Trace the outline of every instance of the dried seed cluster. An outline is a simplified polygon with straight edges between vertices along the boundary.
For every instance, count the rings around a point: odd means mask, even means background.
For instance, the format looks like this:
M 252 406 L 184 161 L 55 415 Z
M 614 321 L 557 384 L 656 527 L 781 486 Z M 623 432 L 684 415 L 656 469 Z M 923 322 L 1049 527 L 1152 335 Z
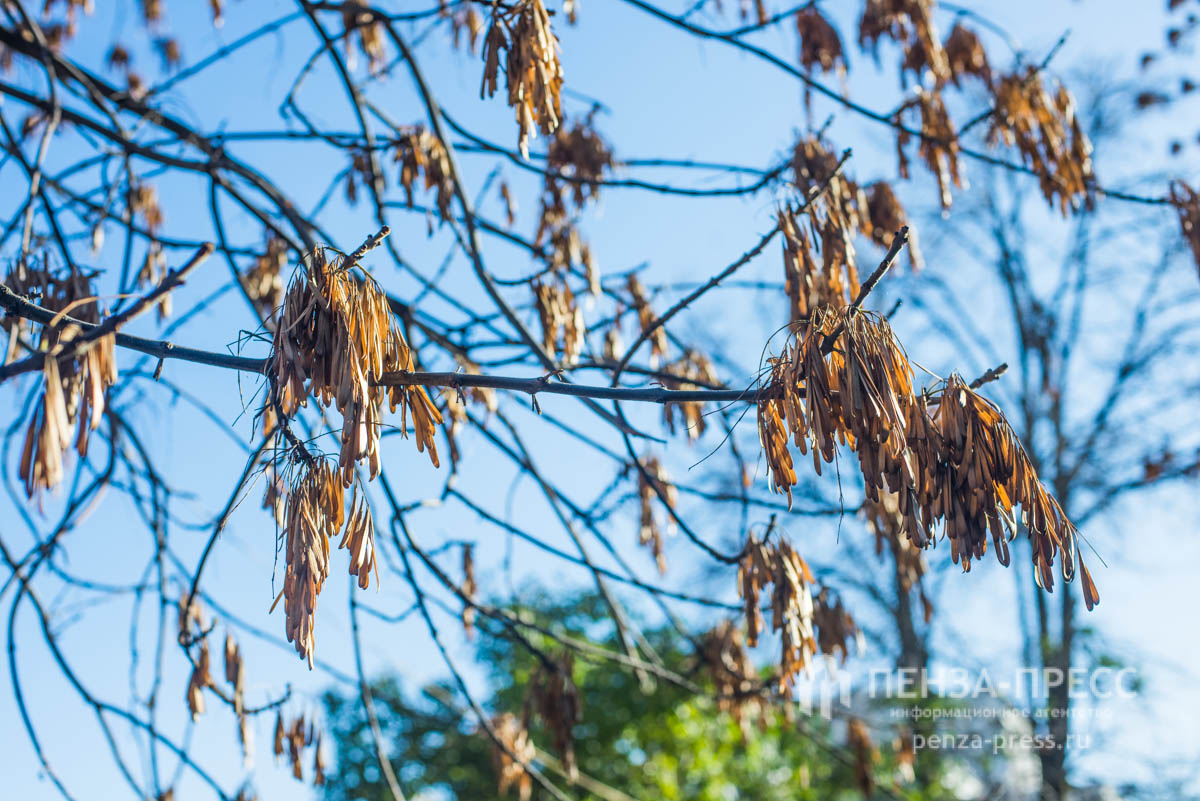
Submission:
M 574 205 L 581 210 L 587 201 L 596 197 L 600 184 L 615 167 L 615 161 L 610 147 L 594 128 L 591 114 L 570 127 L 560 126 L 549 143 L 547 155 L 546 191 L 560 191 L 564 182 L 572 186 Z
M 766 707 L 760 700 L 761 683 L 757 677 L 757 670 L 746 649 L 743 631 L 731 621 L 722 621 L 700 639 L 699 654 L 716 692 L 718 710 L 731 714 L 741 727 L 744 736 L 749 736 L 749 717 L 757 715 L 761 721 L 766 712 Z
M 45 354 L 42 372 L 44 389 L 27 425 L 18 473 L 27 496 L 32 498 L 62 482 L 65 452 L 73 445 L 81 458 L 87 455 L 89 433 L 98 427 L 104 413 L 106 390 L 116 382 L 118 375 L 115 357 L 115 336 L 110 334 L 86 343 L 81 340 L 85 332 L 77 325 L 62 321 L 42 327 L 38 337 L 37 351 Z M 100 312 L 95 298 L 91 277 L 78 270 L 54 273 L 44 266 L 36 268 L 19 262 L 4 280 L 9 288 L 48 309 L 66 314 L 84 322 L 96 324 L 100 322 Z M 9 335 L 6 363 L 17 357 L 24 337 L 31 333 L 32 325 L 27 321 L 6 315 L 3 325 Z
M 858 292 L 858 286 L 854 234 L 860 234 L 886 249 L 893 233 L 908 224 L 908 216 L 889 184 L 881 180 L 862 187 L 839 168 L 839 160 L 819 138 L 810 136 L 800 139 L 793 148 L 792 169 L 795 186 L 803 197 L 814 198 L 809 205 L 809 230 L 805 231 L 790 210 L 780 210 L 779 226 L 784 234 L 785 274 L 794 319 L 807 316 L 807 309 L 845 297 L 848 301 Z M 910 264 L 918 269 L 921 262 L 914 235 L 910 235 Z M 810 240 L 822 256 L 820 271 L 809 252 Z
M 482 31 L 484 23 L 474 4 L 466 4 L 455 8 L 446 3 L 439 11 L 439 15 L 450 20 L 450 29 L 452 45 L 456 50 L 462 46 L 462 35 L 465 31 L 467 35 L 467 46 L 470 53 L 475 54 L 479 36 Z
M 919 129 L 921 136 L 917 154 L 936 178 L 939 188 L 939 198 L 943 209 L 948 209 L 952 202 L 951 187 L 962 189 L 965 185 L 961 172 L 959 157 L 960 146 L 955 128 L 950 118 L 940 91 L 930 91 L 918 90 L 914 98 L 903 106 L 895 115 L 896 123 L 901 124 L 907 111 L 915 109 L 919 116 Z M 909 163 L 906 148 L 912 138 L 906 130 L 899 130 L 896 141 L 900 176 L 906 179 L 910 176 Z
M 399 179 L 405 190 L 408 206 L 412 207 L 414 199 L 414 190 L 419 178 L 424 190 L 436 190 L 436 203 L 440 218 L 447 222 L 451 216 L 451 206 L 454 196 L 453 174 L 446 149 L 439 138 L 423 126 L 417 125 L 403 130 L 397 139 L 394 149 L 393 160 L 401 165 Z
M 846 61 L 841 39 L 836 29 L 820 12 L 819 8 L 814 4 L 803 8 L 796 16 L 796 25 L 800 43 L 799 62 L 810 75 L 817 68 L 824 72 L 837 72 L 843 76 L 846 71 Z
M 777 689 L 781 692 L 787 691 L 800 671 L 808 670 L 818 646 L 814 629 L 812 587 L 814 580 L 807 564 L 785 539 L 780 538 L 770 545 L 751 536 L 748 538 L 738 570 L 738 591 L 744 603 L 746 639 L 751 648 L 756 646 L 765 625 L 759 605 L 760 595 L 767 586 L 771 587 L 772 630 L 780 632 L 781 642 L 780 672 L 777 678 Z
M 650 336 L 651 355 L 649 361 L 651 368 L 656 367 L 662 357 L 666 356 L 669 344 L 664 326 L 654 326 L 658 318 L 650 305 L 646 289 L 634 273 L 630 273 L 626 280 L 626 288 L 630 296 L 631 305 L 637 315 L 640 328 L 643 333 L 652 329 Z
M 990 531 L 1001 563 L 1009 563 L 1008 543 L 1016 534 L 1018 520 L 1025 526 L 1033 545 L 1033 559 L 1039 584 L 1049 590 L 1053 583 L 1052 565 L 1060 553 L 1064 579 L 1074 578 L 1076 559 L 1083 572 L 1085 601 L 1090 609 L 1098 600 L 1095 586 L 1076 548 L 1076 528 L 1041 484 L 1026 453 L 1001 413 L 954 375 L 936 392 L 913 393 L 911 365 L 887 324 L 871 314 L 830 307 L 813 315 L 779 357 L 771 360 L 771 380 L 758 409 L 759 430 L 774 489 L 789 496 L 797 480 L 787 440 L 805 454 L 811 446 L 815 470 L 832 461 L 839 442 L 857 453 L 869 500 L 877 501 L 882 493 L 896 493 L 907 539 L 920 549 L 933 544 L 938 523 L 951 544 L 952 559 L 969 571 L 971 560 L 984 556 Z
M 662 381 L 663 386 L 669 389 L 695 389 L 720 387 L 720 383 L 713 365 L 707 356 L 692 348 L 688 348 L 677 361 L 667 366 Z M 677 432 L 676 418 L 679 418 L 689 441 L 694 441 L 704 434 L 707 426 L 703 403 L 699 402 L 663 403 L 663 421 L 672 435 Z
M 210 671 L 210 656 L 207 639 L 201 639 L 199 646 L 198 653 L 191 672 L 186 693 L 188 707 L 193 721 L 197 720 L 200 715 L 204 713 L 206 707 L 203 694 L 203 690 L 214 683 Z
M 1189 244 L 1198 267 L 1200 267 L 1200 194 L 1183 181 L 1172 182 L 1170 193 L 1170 198 L 1176 209 L 1180 222 L 1181 230 L 1185 241 Z
M 664 550 L 664 526 L 660 524 L 655 514 L 656 502 L 664 502 L 669 509 L 674 509 L 677 501 L 677 492 L 661 462 L 654 455 L 641 459 L 643 470 L 638 470 L 638 490 L 640 509 L 639 543 L 650 548 L 660 574 L 665 574 L 667 566 Z M 665 531 L 668 535 L 674 532 L 674 519 L 668 516 L 665 526 Z
M 313 665 L 315 616 L 317 600 L 329 572 L 329 542 L 341 527 L 344 519 L 344 491 L 336 472 L 325 460 L 319 460 L 302 470 L 300 479 L 290 488 L 285 513 L 285 548 L 286 568 L 282 594 L 286 616 L 285 629 L 288 641 L 293 642 L 298 654 Z
M 875 788 L 874 766 L 879 760 L 879 752 L 873 745 L 869 730 L 866 724 L 862 719 L 856 717 L 849 719 L 847 727 L 847 745 L 854 757 L 854 767 L 856 784 L 866 799 L 873 797 Z
M 578 304 L 572 291 L 565 281 L 542 281 L 535 278 L 532 282 L 535 299 L 535 304 L 543 334 L 543 348 L 554 359 L 568 365 L 576 362 L 584 349 L 586 330 L 582 309 Z
M 303 782 L 303 771 L 304 749 L 312 748 L 313 786 L 323 786 L 325 782 L 325 772 L 324 750 L 322 744 L 323 736 L 312 719 L 306 720 L 305 714 L 300 714 L 293 718 L 290 724 L 286 724 L 281 711 L 276 718 L 273 736 L 273 752 L 276 764 L 285 754 L 292 769 L 293 778 Z
M 986 86 L 990 88 L 992 84 L 992 72 L 985 48 L 977 35 L 970 29 L 960 23 L 956 23 L 944 43 L 944 48 L 951 81 L 957 86 L 961 86 L 961 78 L 972 77 L 979 79 Z
M 1073 98 L 1065 86 L 1060 85 L 1052 96 L 1043 83 L 1040 71 L 1031 67 L 1022 73 L 1006 75 L 1000 78 L 995 89 L 996 108 L 988 140 L 1016 147 L 1029 167 L 1037 174 L 1043 195 L 1052 206 L 1057 205 L 1064 215 L 1085 200 L 1094 177 L 1091 157 L 1092 146 L 1075 115 Z
M 928 70 L 939 84 L 950 78 L 949 63 L 933 22 L 933 0 L 867 0 L 859 25 L 859 45 L 865 50 L 869 50 L 877 56 L 879 40 L 885 36 L 900 45 L 902 52 L 902 67 L 918 73 Z
M 233 708 L 238 721 L 239 741 L 242 747 L 245 766 L 249 767 L 253 754 L 253 730 L 250 726 L 244 700 L 245 684 L 245 666 L 241 652 L 231 633 L 227 631 L 224 646 L 224 675 L 233 692 Z
M 892 493 L 880 493 L 878 501 L 867 500 L 861 509 L 869 529 L 875 534 L 875 554 L 883 559 L 885 545 L 893 559 L 900 591 L 906 594 L 916 588 L 926 624 L 930 622 L 934 609 L 932 602 L 927 595 L 923 580 L 928 569 L 923 550 L 915 547 L 904 533 L 904 519 L 899 510 L 898 496 Z
M 578 774 L 574 748 L 574 727 L 581 720 L 582 708 L 582 698 L 573 679 L 573 655 L 568 652 L 559 662 L 551 667 L 545 665 L 539 666 L 530 680 L 529 691 L 532 705 L 544 727 L 549 730 L 555 749 L 570 782 L 577 781 Z
M 463 543 L 462 548 L 462 567 L 463 579 L 459 589 L 465 599 L 473 601 L 478 589 L 475 576 L 473 553 L 473 546 L 469 543 Z M 473 636 L 476 613 L 475 607 L 468 603 L 464 603 L 461 614 L 461 618 L 465 634 L 469 637 Z
M 253 264 L 239 276 L 246 293 L 264 319 L 272 318 L 282 301 L 284 291 L 283 270 L 287 263 L 288 245 L 283 239 L 273 233 L 268 233 L 263 252 L 256 258 Z
M 168 270 L 165 252 L 160 244 L 156 242 L 150 242 L 144 260 L 136 278 L 137 287 L 153 287 L 157 285 L 166 277 Z M 170 293 L 165 293 L 156 304 L 156 311 L 157 317 L 160 322 L 170 316 L 173 306 Z
M 335 405 L 343 418 L 342 446 L 339 463 L 344 487 L 352 484 L 356 462 L 366 460 L 372 479 L 378 474 L 381 408 L 386 396 L 392 413 L 399 407 L 401 414 L 400 430 L 407 436 L 407 415 L 411 413 L 419 452 L 427 450 L 434 465 L 438 465 L 434 431 L 443 419 L 422 387 L 381 387 L 374 384 L 387 371 L 413 371 L 414 357 L 395 323 L 384 294 L 372 278 L 354 276 L 342 256 L 327 262 L 325 250 L 318 249 L 288 287 L 269 362 L 272 401 L 286 418 L 294 415 L 310 394 L 325 408 Z
M 532 778 L 525 766 L 533 761 L 536 755 L 536 750 L 525 724 L 517 717 L 510 713 L 503 713 L 492 719 L 491 724 L 494 735 L 504 747 L 502 748 L 493 743 L 492 751 L 493 761 L 498 777 L 498 795 L 504 796 L 510 788 L 516 788 L 519 801 L 529 801 L 532 789 Z
M 505 55 L 505 75 L 508 105 L 515 109 L 519 130 L 518 147 L 523 157 L 528 158 L 529 139 L 539 130 L 544 134 L 551 134 L 557 129 L 562 118 L 560 94 L 563 80 L 558 41 L 551 29 L 550 18 L 541 0 L 520 0 L 508 5 L 494 4 L 491 22 L 484 40 L 484 56 L 485 66 L 481 96 L 493 97 L 497 89 L 502 50 Z
M 316 602 L 330 571 L 329 559 L 330 541 L 346 524 L 338 547 L 349 550 L 349 574 L 356 577 L 360 588 L 367 589 L 373 571 L 378 586 L 373 521 L 365 495 L 360 495 L 356 483 L 347 515 L 344 490 L 337 471 L 323 458 L 301 464 L 298 478 L 289 489 L 285 501 L 284 524 L 286 570 L 281 596 L 284 600 L 286 621 L 285 626 L 288 641 L 293 642 L 298 654 L 313 664 Z
M 343 26 L 346 33 L 345 43 L 347 64 L 349 68 L 354 69 L 356 59 L 350 34 L 356 31 L 359 47 L 368 60 L 368 70 L 373 75 L 379 75 L 386 65 L 386 51 L 384 45 L 384 32 L 382 23 L 364 3 L 347 0 L 342 5 Z

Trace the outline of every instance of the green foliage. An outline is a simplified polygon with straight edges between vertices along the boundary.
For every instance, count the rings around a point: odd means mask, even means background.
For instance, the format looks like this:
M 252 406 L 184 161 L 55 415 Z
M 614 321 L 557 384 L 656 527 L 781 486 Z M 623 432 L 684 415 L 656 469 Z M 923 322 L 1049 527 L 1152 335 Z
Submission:
M 861 798 L 854 776 L 853 754 L 831 739 L 830 725 L 813 717 L 791 720 L 778 708 L 740 724 L 731 713 L 719 710 L 716 700 L 660 679 L 645 693 L 636 675 L 625 666 L 577 655 L 574 676 L 583 700 L 583 720 L 574 730 L 580 782 L 569 790 L 574 798 L 602 801 L 626 801 L 630 798 L 701 801 Z M 377 680 L 372 687 L 383 738 L 404 790 L 410 798 L 421 794 L 475 801 L 499 799 L 489 740 L 477 727 L 469 708 L 448 685 L 432 685 L 412 695 L 390 677 Z M 325 786 L 328 801 L 382 801 L 389 797 L 375 761 L 374 744 L 358 699 L 330 693 L 325 696 L 329 727 L 337 748 L 337 761 Z M 482 630 L 476 641 L 480 663 L 490 666 L 488 711 L 521 714 L 526 702 L 525 688 L 539 661 L 528 649 L 499 630 Z M 595 647 L 612 649 L 617 646 L 603 606 L 591 596 L 558 601 L 541 597 L 510 611 L 529 623 Z M 665 667 L 702 684 L 703 675 L 688 638 L 670 628 L 645 632 Z M 534 720 L 531 729 L 542 769 L 561 786 L 568 785 L 552 756 L 552 739 Z M 889 744 L 884 744 L 874 772 L 880 785 L 890 784 L 896 768 Z M 548 654 L 561 653 L 563 645 L 524 626 L 530 644 Z M 535 785 L 533 798 L 546 797 Z

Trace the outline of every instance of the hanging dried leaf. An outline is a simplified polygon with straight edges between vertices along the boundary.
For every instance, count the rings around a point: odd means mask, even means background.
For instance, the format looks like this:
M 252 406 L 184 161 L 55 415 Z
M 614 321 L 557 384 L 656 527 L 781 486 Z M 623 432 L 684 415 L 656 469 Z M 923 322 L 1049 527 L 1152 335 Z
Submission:
M 494 4 L 491 23 L 484 40 L 484 56 L 485 66 L 481 96 L 493 97 L 497 88 L 501 51 L 505 53 L 505 75 L 508 105 L 515 109 L 519 130 L 518 147 L 522 156 L 528 158 L 529 138 L 539 130 L 544 134 L 551 134 L 557 129 L 562 118 L 560 95 L 563 80 L 558 41 L 551 29 L 549 16 L 540 0 L 520 0 L 510 5 Z

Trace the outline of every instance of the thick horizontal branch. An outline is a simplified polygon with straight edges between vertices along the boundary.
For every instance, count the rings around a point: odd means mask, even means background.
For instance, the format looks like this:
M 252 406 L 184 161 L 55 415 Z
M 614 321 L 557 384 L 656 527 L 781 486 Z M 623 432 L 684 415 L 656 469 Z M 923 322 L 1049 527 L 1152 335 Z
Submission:
M 552 382 L 546 377 L 528 378 L 443 372 L 394 372 L 383 375 L 377 384 L 392 385 L 461 388 L 480 387 L 516 391 L 532 395 L 543 393 L 597 399 L 658 403 L 677 402 L 720 402 L 755 401 L 758 397 L 758 389 L 732 390 L 672 390 L 660 387 L 642 388 L 617 388 Z M 180 346 L 168 341 L 146 339 L 117 332 L 115 336 L 117 346 L 165 359 L 174 359 L 228 369 L 262 374 L 269 360 L 224 354 Z M 46 324 L 56 317 L 56 313 L 31 302 L 0 282 L 0 305 L 9 315 Z M 65 321 L 72 323 L 87 331 L 97 328 L 95 324 L 64 316 Z M 0 366 L 0 380 L 8 377 Z
M 376 384 L 386 386 L 433 386 L 457 389 L 476 388 L 488 388 L 521 392 L 531 395 L 542 393 L 595 399 L 653 403 L 688 402 L 756 402 L 761 395 L 757 388 L 741 389 L 721 389 L 673 390 L 660 387 L 638 388 L 612 387 L 553 382 L 546 376 L 532 378 L 445 372 L 410 372 L 402 371 L 385 373 Z
M 168 341 L 147 339 L 117 332 L 114 337 L 118 346 L 140 352 L 163 359 L 175 359 L 229 369 L 259 373 L 264 371 L 267 360 L 250 358 L 218 353 L 180 346 Z M 45 325 L 58 316 L 55 312 L 33 303 L 14 292 L 7 286 L 0 282 L 0 305 L 9 315 L 26 319 Z M 60 320 L 76 325 L 85 331 L 96 329 L 97 325 L 63 315 Z M 9 376 L 4 371 L 4 367 L 0 367 L 0 381 Z

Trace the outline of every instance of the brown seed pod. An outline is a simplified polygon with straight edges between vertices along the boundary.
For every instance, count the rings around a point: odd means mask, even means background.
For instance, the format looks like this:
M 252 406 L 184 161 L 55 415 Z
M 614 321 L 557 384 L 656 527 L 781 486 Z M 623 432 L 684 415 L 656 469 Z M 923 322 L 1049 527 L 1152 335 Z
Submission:
M 504 796 L 510 788 L 516 788 L 519 801 L 529 801 L 532 789 L 532 777 L 525 766 L 532 762 L 536 755 L 536 750 L 526 727 L 520 719 L 510 713 L 502 713 L 491 720 L 492 731 L 503 748 L 492 743 L 492 755 L 498 778 L 497 794 Z
M 1064 215 L 1079 204 L 1088 202 L 1089 187 L 1094 180 L 1091 142 L 1080 126 L 1074 112 L 1074 100 L 1061 84 L 1053 96 L 1043 83 L 1040 71 L 1031 66 L 1023 72 L 1000 76 L 995 89 L 995 111 L 988 137 L 992 144 L 1002 143 L 1018 150 L 1026 164 L 1037 174 L 1043 194 L 1052 207 L 1057 205 Z
M 563 80 L 558 41 L 551 28 L 549 15 L 540 0 L 520 0 L 507 6 L 494 5 L 491 23 L 484 39 L 484 56 L 485 66 L 481 96 L 493 96 L 497 89 L 502 50 L 505 55 L 505 75 L 508 105 L 515 109 L 519 130 L 518 149 L 523 157 L 528 158 L 529 139 L 539 130 L 544 134 L 551 134 L 557 129 L 562 118 L 560 94 Z

